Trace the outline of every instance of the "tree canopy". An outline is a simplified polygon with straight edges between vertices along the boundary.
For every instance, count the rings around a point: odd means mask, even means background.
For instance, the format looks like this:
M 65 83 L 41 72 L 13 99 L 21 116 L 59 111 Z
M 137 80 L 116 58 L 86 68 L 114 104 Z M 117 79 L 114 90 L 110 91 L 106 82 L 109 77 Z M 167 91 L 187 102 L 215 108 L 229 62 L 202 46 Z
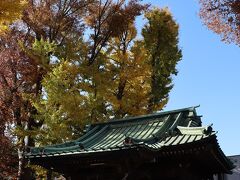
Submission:
M 151 8 L 147 5 L 143 5 L 137 0 L 126 1 L 122 0 L 117 1 L 107 0 L 103 1 L 93 0 L 86 1 L 82 0 L 52 0 L 44 1 L 26 1 L 27 5 L 20 15 L 21 19 L 17 22 L 10 18 L 6 18 L 11 25 L 9 30 L 0 36 L 0 104 L 1 136 L 8 139 L 10 146 L 14 145 L 18 151 L 19 163 L 18 177 L 23 178 L 27 175 L 26 162 L 22 154 L 27 151 L 27 147 L 64 142 L 82 135 L 85 124 L 97 122 L 149 113 L 161 110 L 167 102 L 169 93 L 173 86 L 172 76 L 177 75 L 176 65 L 181 59 L 181 51 L 178 46 L 178 26 L 168 9 Z M 142 37 L 138 38 L 135 23 L 135 18 L 144 13 L 147 21 L 142 30 Z M 11 127 L 6 130 L 6 126 Z
M 38 101 L 34 101 L 36 107 L 40 113 L 38 117 L 42 118 L 46 124 L 42 130 L 42 134 L 37 136 L 40 144 L 58 143 L 80 135 L 83 129 L 84 125 L 94 122 L 104 121 L 113 118 L 120 118 L 150 113 L 161 110 L 167 102 L 169 93 L 173 86 L 172 81 L 172 75 L 177 75 L 176 64 L 181 58 L 181 51 L 178 47 L 178 26 L 167 9 L 155 9 L 147 11 L 146 16 L 147 22 L 142 31 L 143 36 L 143 40 L 136 40 L 137 33 L 134 24 L 130 23 L 126 26 L 124 31 L 117 36 L 110 39 L 109 43 L 99 54 L 95 62 L 90 67 L 87 61 L 79 61 L 79 58 L 70 58 L 63 61 L 53 68 L 45 77 L 42 82 L 45 93 Z M 59 134 L 56 129 L 62 130 L 64 133 Z

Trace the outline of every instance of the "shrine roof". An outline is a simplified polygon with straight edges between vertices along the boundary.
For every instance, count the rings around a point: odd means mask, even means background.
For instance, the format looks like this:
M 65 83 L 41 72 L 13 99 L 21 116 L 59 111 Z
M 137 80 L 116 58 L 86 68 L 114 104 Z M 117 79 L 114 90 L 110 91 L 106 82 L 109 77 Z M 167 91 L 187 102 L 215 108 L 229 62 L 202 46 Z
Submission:
M 29 154 L 26 155 L 30 158 L 45 156 L 58 156 L 70 154 L 76 154 L 117 150 L 142 146 L 149 149 L 156 150 L 160 149 L 165 146 L 173 146 L 200 141 L 216 134 L 212 130 L 212 126 L 201 126 L 201 117 L 197 115 L 195 107 L 181 109 L 134 117 L 130 117 L 118 120 L 113 120 L 103 123 L 98 123 L 90 125 L 86 127 L 86 133 L 78 139 L 66 143 L 35 148 L 32 148 Z
M 170 111 L 161 112 L 152 114 L 126 118 L 116 120 L 114 119 L 107 122 L 93 124 L 86 126 L 85 134 L 78 139 L 64 143 L 42 147 L 38 147 L 30 148 L 30 152 L 26 153 L 25 157 L 29 159 L 33 164 L 38 164 L 47 167 L 47 166 L 58 167 L 61 158 L 64 162 L 68 161 L 85 162 L 96 161 L 99 157 L 100 154 L 102 162 L 109 157 L 117 156 L 120 153 L 132 153 L 141 152 L 149 157 L 150 159 L 156 157 L 171 157 L 176 156 L 187 157 L 191 156 L 197 158 L 197 154 L 201 152 L 205 160 L 209 158 L 212 159 L 212 163 L 211 167 L 216 167 L 215 172 L 225 172 L 230 173 L 233 166 L 232 162 L 224 155 L 217 141 L 216 132 L 212 130 L 212 126 L 202 126 L 201 116 L 197 115 L 196 106 L 187 108 Z

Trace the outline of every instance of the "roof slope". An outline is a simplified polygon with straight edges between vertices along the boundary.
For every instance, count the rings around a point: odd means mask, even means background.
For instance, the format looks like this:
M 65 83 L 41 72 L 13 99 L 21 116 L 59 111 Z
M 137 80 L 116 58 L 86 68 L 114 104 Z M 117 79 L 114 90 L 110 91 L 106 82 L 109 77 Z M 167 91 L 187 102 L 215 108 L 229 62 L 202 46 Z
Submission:
M 200 117 L 196 115 L 195 107 L 188 108 L 142 116 L 135 117 L 118 120 L 113 120 L 105 123 L 101 123 L 90 125 L 84 135 L 78 139 L 73 141 L 61 144 L 37 148 L 33 148 L 28 156 L 30 157 L 46 155 L 63 155 L 70 152 L 73 153 L 80 153 L 96 151 L 112 150 L 114 149 L 129 148 L 135 145 L 144 145 L 147 147 L 154 149 L 159 149 L 164 146 L 171 146 L 189 143 L 203 139 L 215 134 L 210 126 L 205 127 L 201 127 L 201 122 Z
M 75 156 L 90 155 L 96 153 L 100 153 L 118 151 L 137 148 L 141 148 L 146 151 L 155 152 L 160 152 L 167 148 L 169 148 L 190 145 L 198 143 L 205 142 L 210 139 L 213 139 L 218 160 L 226 164 L 226 172 L 231 168 L 231 164 L 221 150 L 217 142 L 215 132 L 213 131 L 211 126 L 202 127 L 201 117 L 197 115 L 195 107 L 186 108 L 172 111 L 163 112 L 147 115 L 127 118 L 119 120 L 114 120 L 104 123 L 93 124 L 87 127 L 86 132 L 83 136 L 76 140 L 60 144 L 36 148 L 32 148 L 28 154 L 26 155 L 30 160 L 45 157 L 57 157 L 70 155 Z

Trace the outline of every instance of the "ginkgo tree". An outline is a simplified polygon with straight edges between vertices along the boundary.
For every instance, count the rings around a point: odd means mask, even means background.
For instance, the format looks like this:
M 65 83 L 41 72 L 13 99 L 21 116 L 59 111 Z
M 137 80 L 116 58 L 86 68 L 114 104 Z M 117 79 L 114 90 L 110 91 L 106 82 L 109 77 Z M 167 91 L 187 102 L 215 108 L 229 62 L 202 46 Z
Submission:
M 147 52 L 148 61 L 151 67 L 151 80 L 150 84 L 151 86 L 151 90 L 149 96 L 148 112 L 156 111 L 162 108 L 167 102 L 169 95 L 169 93 L 173 86 L 172 81 L 172 75 L 177 75 L 176 65 L 182 57 L 182 53 L 178 46 L 178 24 L 174 21 L 171 13 L 167 8 L 161 9 L 156 8 L 151 11 L 146 13 L 145 16 L 148 22 L 144 27 L 142 31 L 142 34 L 144 38 L 144 42 L 145 48 Z
M 142 31 L 143 39 L 136 39 L 137 31 L 133 23 L 126 24 L 124 31 L 116 37 L 111 38 L 108 45 L 99 52 L 96 62 L 90 66 L 87 61 L 77 60 L 70 57 L 58 65 L 51 71 L 47 74 L 43 80 L 44 95 L 37 101 L 33 101 L 39 113 L 38 117 L 44 119 L 44 126 L 41 132 L 36 135 L 37 142 L 42 145 L 61 142 L 78 137 L 83 131 L 85 125 L 94 122 L 98 122 L 105 121 L 111 118 L 121 118 L 155 112 L 161 110 L 167 102 L 169 93 L 173 86 L 172 81 L 172 76 L 177 74 L 176 65 L 182 59 L 181 51 L 178 46 L 178 26 L 168 9 L 161 9 L 155 8 L 145 13 L 147 22 Z M 80 50 L 78 56 L 85 56 L 87 51 Z M 59 131 L 64 132 L 59 135 Z

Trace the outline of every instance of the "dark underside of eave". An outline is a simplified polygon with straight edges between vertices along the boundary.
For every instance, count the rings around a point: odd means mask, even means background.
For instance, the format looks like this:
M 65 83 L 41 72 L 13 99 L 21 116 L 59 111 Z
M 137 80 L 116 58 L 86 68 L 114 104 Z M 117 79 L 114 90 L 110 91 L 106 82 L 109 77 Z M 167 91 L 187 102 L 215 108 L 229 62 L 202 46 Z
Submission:
M 31 163 L 39 165 L 49 169 L 53 168 L 56 171 L 65 174 L 73 174 L 77 172 L 83 172 L 87 170 L 93 172 L 100 168 L 105 169 L 117 169 L 125 167 L 129 168 L 145 166 L 145 164 L 151 165 L 155 164 L 156 167 L 166 167 L 171 168 L 177 164 L 184 167 L 187 166 L 191 166 L 195 172 L 195 170 L 199 169 L 207 174 L 226 173 L 230 173 L 233 166 L 231 162 L 223 156 L 223 154 L 217 143 L 216 136 L 214 135 L 202 140 L 197 142 L 191 142 L 193 143 L 179 145 L 162 147 L 161 150 L 157 150 L 153 151 L 147 147 L 143 145 L 138 145 L 127 148 L 108 151 L 90 153 L 80 154 L 74 154 L 59 156 L 52 156 L 42 157 L 31 159 Z

